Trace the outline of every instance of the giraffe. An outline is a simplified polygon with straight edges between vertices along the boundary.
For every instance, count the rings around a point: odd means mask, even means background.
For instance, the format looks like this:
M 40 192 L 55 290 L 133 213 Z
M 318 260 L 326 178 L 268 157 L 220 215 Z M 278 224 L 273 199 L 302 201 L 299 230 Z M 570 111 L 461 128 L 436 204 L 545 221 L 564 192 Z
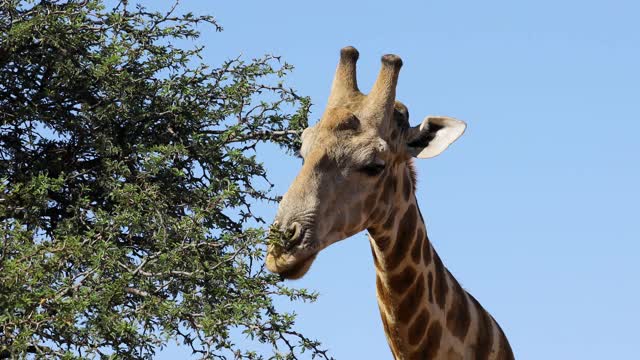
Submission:
M 464 133 L 467 124 L 454 118 L 439 116 L 426 117 L 419 126 L 410 127 L 407 107 L 394 98 L 402 61 L 397 55 L 383 55 L 380 72 L 368 96 L 359 91 L 356 79 L 356 64 L 359 54 L 355 47 L 342 48 L 326 109 L 317 125 L 304 129 L 300 153 L 303 158 L 303 167 L 280 202 L 272 231 L 286 237 L 284 243 L 269 244 L 266 260 L 267 268 L 287 279 L 298 279 L 307 272 L 319 252 L 328 246 L 367 229 L 376 273 L 377 299 L 384 329 L 394 359 L 488 359 L 505 360 L 514 358 L 510 345 L 499 325 L 474 297 L 465 291 L 443 264 L 428 238 L 425 223 L 418 207 L 415 195 L 416 177 L 412 158 L 430 158 L 439 154 Z

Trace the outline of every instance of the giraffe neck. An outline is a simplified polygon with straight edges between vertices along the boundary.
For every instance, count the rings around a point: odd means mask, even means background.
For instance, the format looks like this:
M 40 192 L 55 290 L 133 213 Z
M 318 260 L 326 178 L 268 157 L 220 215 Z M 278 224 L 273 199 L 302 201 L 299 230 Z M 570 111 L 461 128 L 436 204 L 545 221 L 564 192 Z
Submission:
M 378 302 L 385 333 L 395 359 L 514 359 L 507 340 L 499 326 L 474 298 L 464 290 L 444 266 L 428 239 L 425 224 L 418 208 L 408 168 L 402 178 L 402 190 L 396 185 L 397 197 L 405 200 L 399 202 L 375 225 L 368 229 L 376 271 L 376 285 Z

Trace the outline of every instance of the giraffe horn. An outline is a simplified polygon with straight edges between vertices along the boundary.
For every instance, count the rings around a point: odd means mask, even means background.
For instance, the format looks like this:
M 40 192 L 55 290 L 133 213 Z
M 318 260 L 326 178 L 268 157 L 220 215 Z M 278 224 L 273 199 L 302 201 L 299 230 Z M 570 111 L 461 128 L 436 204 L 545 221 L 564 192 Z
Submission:
M 396 90 L 399 74 L 402 64 L 401 58 L 396 55 L 388 54 L 381 57 L 382 65 L 377 79 L 370 93 L 367 97 L 367 108 L 374 114 L 380 114 L 375 117 L 381 121 L 387 118 L 392 114 L 395 102 Z
M 358 51 L 354 47 L 348 46 L 349 47 L 342 48 L 340 54 L 340 60 L 337 67 L 331 90 L 330 96 L 328 102 L 328 106 L 334 106 L 345 98 L 359 92 L 357 84 L 356 73 L 356 65 L 359 55 Z

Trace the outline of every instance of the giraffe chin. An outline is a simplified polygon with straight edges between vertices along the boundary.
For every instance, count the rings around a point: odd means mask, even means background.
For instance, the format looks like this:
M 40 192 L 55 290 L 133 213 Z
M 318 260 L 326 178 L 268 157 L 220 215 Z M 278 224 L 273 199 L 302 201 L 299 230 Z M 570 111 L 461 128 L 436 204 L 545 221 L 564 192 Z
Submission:
M 284 256 L 276 257 L 271 254 L 268 254 L 266 260 L 266 266 L 268 270 L 279 275 L 284 279 L 294 280 L 303 277 L 308 271 L 317 256 L 317 253 L 301 260 L 294 259 L 290 256 Z

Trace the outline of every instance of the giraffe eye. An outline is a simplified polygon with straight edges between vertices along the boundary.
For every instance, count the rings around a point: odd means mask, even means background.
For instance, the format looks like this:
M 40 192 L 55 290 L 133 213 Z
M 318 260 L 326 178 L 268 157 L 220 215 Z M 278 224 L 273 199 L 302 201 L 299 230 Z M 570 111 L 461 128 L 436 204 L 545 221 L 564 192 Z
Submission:
M 368 176 L 375 176 L 379 175 L 384 171 L 385 167 L 385 163 L 383 162 L 374 162 L 360 168 L 359 171 L 367 175 Z

